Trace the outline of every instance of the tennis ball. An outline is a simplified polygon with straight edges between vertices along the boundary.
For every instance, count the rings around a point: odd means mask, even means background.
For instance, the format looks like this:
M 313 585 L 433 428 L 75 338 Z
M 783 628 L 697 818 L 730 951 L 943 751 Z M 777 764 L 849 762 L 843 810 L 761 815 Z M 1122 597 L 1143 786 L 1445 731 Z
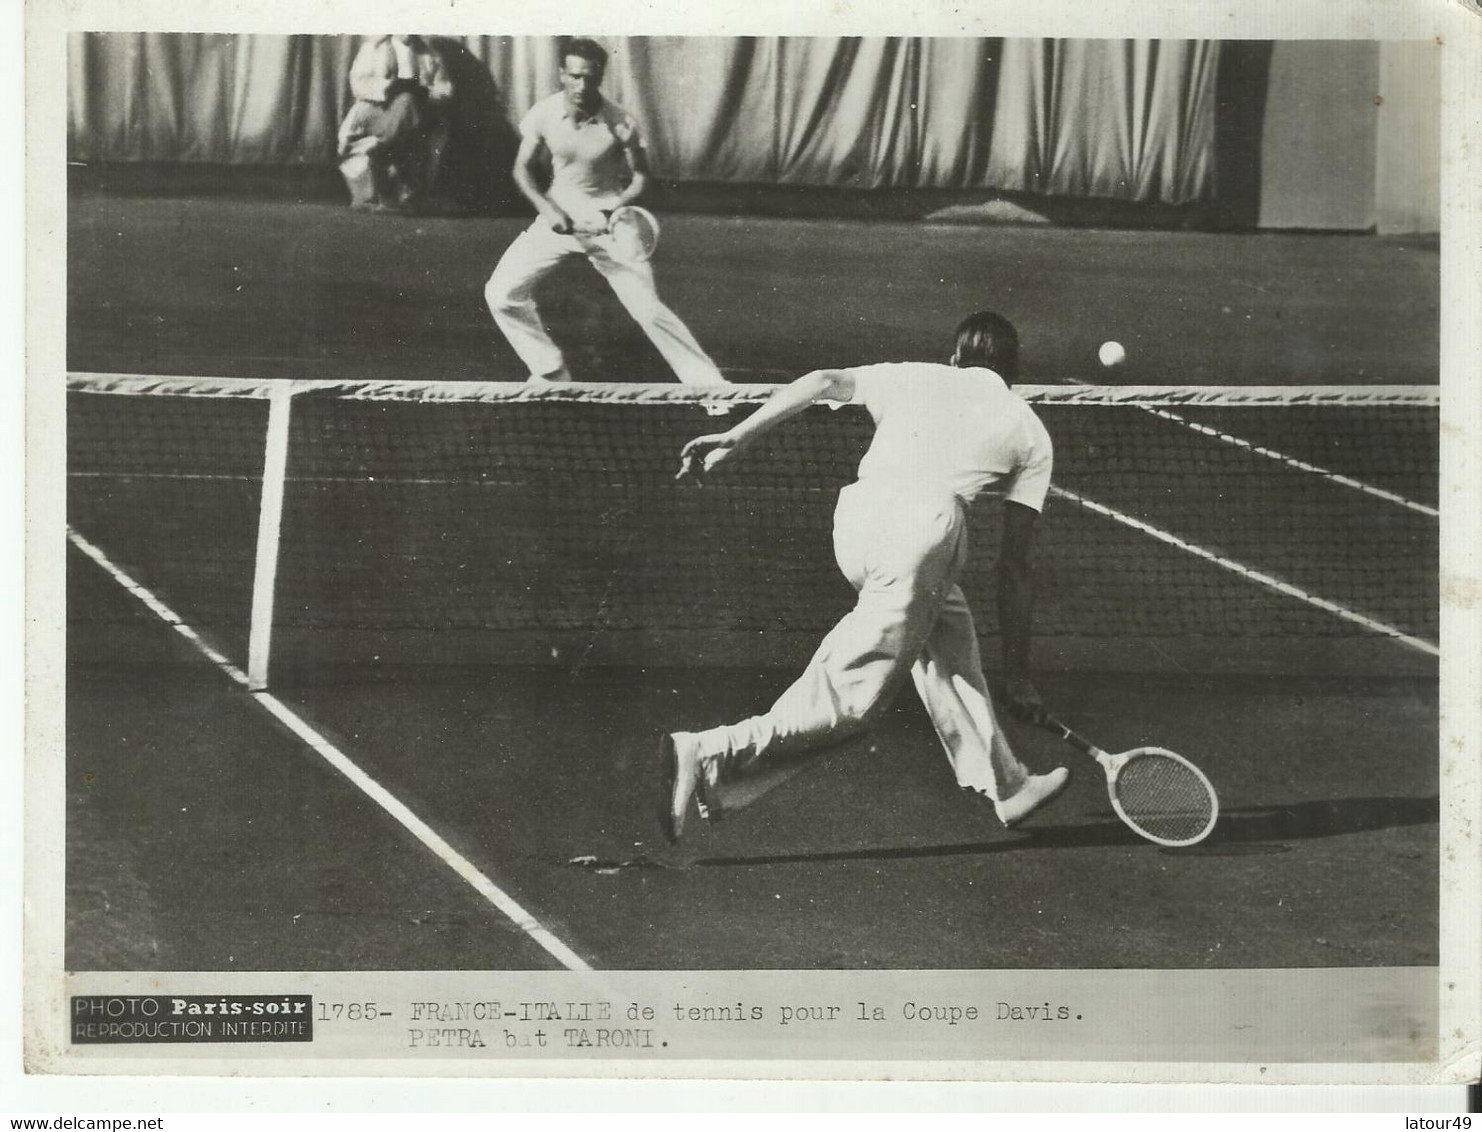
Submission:
M 1102 344 L 1098 351 L 1098 358 L 1104 367 L 1113 368 L 1122 364 L 1126 359 L 1126 351 L 1120 343 L 1115 341 L 1107 341 Z

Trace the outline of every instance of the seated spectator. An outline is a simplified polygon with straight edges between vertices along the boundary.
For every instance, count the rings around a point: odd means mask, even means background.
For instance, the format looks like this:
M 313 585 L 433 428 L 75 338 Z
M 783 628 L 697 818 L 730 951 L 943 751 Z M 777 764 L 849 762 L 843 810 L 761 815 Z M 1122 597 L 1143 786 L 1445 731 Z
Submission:
M 426 207 L 435 187 L 448 135 L 448 109 L 454 91 L 441 53 L 422 38 L 414 35 L 387 35 L 365 41 L 351 66 L 349 80 L 354 102 L 339 132 L 340 169 L 351 191 L 352 207 L 385 211 L 413 211 Z

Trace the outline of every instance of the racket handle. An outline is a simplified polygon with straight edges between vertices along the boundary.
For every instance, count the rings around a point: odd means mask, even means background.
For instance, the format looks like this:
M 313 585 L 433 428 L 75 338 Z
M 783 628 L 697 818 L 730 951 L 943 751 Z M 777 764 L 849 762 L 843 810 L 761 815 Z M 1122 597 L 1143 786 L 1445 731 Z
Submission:
M 1068 742 L 1083 753 L 1094 756 L 1098 748 L 1076 732 L 1054 717 L 1046 713 L 1041 718 L 1040 723 L 1041 727 Z

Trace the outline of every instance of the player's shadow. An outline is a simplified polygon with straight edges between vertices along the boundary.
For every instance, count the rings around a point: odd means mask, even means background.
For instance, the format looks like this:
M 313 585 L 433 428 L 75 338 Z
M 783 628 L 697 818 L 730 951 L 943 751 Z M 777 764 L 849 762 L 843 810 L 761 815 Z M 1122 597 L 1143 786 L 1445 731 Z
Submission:
M 1303 802 L 1271 807 L 1247 807 L 1223 811 L 1212 835 L 1197 846 L 1162 851 L 1175 854 L 1230 856 L 1288 851 L 1289 842 L 1439 822 L 1439 797 L 1392 797 Z M 878 847 L 808 853 L 701 857 L 690 862 L 691 867 L 725 867 L 854 861 L 929 859 L 1048 849 L 1106 848 L 1148 844 L 1115 818 L 1086 824 L 1036 827 L 993 841 L 934 846 Z

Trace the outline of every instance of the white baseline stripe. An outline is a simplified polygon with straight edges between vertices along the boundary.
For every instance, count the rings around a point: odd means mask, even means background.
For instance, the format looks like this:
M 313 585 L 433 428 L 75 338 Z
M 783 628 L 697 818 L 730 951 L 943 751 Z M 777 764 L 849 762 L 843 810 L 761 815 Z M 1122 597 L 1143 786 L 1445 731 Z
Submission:
M 591 970 L 590 965 L 459 853 L 421 819 L 281 701 L 267 692 L 254 692 L 251 697 L 369 797 L 511 921 L 569 970 Z M 208 645 L 164 603 L 112 562 L 102 551 L 69 526 L 66 537 L 129 592 L 194 645 L 208 659 L 242 688 L 248 688 L 248 675 Z
M 1068 499 L 1093 512 L 1116 521 L 1271 589 L 1302 601 L 1345 620 L 1381 634 L 1424 653 L 1439 656 L 1439 648 L 1435 643 L 1409 635 L 1394 627 L 1353 611 L 1274 577 L 1219 555 L 1207 549 L 1064 488 L 1051 486 L 1052 495 Z

